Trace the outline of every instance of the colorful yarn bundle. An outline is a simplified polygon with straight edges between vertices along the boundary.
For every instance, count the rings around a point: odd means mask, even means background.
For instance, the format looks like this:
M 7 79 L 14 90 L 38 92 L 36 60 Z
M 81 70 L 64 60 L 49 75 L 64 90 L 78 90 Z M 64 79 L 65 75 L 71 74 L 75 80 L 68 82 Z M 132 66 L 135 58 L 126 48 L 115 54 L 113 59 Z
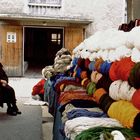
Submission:
M 139 89 L 135 91 L 132 97 L 132 100 L 131 101 L 134 106 L 139 109 L 140 109 L 140 89 Z
M 89 82 L 89 83 L 86 88 L 86 90 L 88 95 L 92 95 L 96 90 L 96 84 L 93 82 Z
M 91 61 L 88 66 L 89 70 L 92 71 L 96 69 L 94 69 L 95 61 Z
M 128 80 L 129 84 L 135 88 L 138 89 L 140 88 L 140 62 L 138 62 L 138 64 L 137 62 L 131 70 Z
M 76 66 L 78 62 L 78 58 L 74 57 L 72 61 L 72 65 L 75 66 Z
M 88 69 L 90 62 L 89 58 L 86 58 L 85 61 L 85 68 Z
M 77 67 L 76 69 L 76 73 L 75 77 L 76 77 L 80 78 L 82 70 L 80 67 Z
M 100 72 L 100 67 L 103 62 L 104 62 L 102 58 L 98 58 L 100 59 L 96 59 L 94 67 L 96 67 L 94 69 L 99 72 Z
M 91 81 L 95 83 L 98 83 L 99 79 L 100 80 L 102 76 L 102 74 L 96 71 L 92 71 L 91 75 L 90 78 L 91 76 Z
M 114 101 L 109 95 L 110 94 L 105 94 L 103 95 L 102 95 L 99 101 L 99 105 L 106 114 L 110 106 Z
M 135 89 L 128 84 L 128 81 L 117 80 L 113 82 L 112 82 L 109 88 L 109 95 L 112 99 L 117 100 L 126 100 L 130 101 L 136 89 Z
M 118 100 L 120 101 L 113 102 L 109 108 L 107 113 L 109 117 L 114 118 L 120 121 L 120 124 L 121 122 L 123 126 L 129 128 L 133 128 L 134 126 L 133 127 L 134 123 L 134 120 L 137 115 L 140 111 L 140 110 L 139 110 L 133 106 L 133 104 L 131 102 L 122 100 Z M 139 118 L 139 123 L 136 125 L 140 125 L 140 120 Z
M 81 58 L 79 58 L 77 64 L 77 66 L 81 68 L 83 71 L 85 68 L 85 59 Z
M 109 73 L 110 68 L 112 63 L 107 61 L 105 61 L 100 65 L 100 69 L 99 72 L 103 74 L 108 75 Z
M 112 82 L 112 81 L 109 76 L 105 75 L 103 75 L 98 81 L 96 85 L 97 90 L 99 88 L 103 88 L 108 92 L 109 92 L 109 88 Z
M 93 95 L 94 100 L 99 104 L 99 101 L 102 96 L 107 93 L 103 88 L 100 88 L 96 90 Z
M 88 76 L 88 75 L 87 71 L 81 71 L 80 76 L 81 79 L 87 78 Z
M 85 89 L 90 82 L 91 82 L 90 79 L 86 78 L 84 78 L 81 82 L 81 84 Z
M 120 79 L 126 81 L 127 81 L 130 74 L 131 69 L 133 68 L 135 64 L 131 59 L 130 57 L 125 57 L 127 58 L 123 58 L 119 61 L 116 61 L 113 63 L 112 64 L 109 71 L 109 75 L 112 81 L 118 80 Z

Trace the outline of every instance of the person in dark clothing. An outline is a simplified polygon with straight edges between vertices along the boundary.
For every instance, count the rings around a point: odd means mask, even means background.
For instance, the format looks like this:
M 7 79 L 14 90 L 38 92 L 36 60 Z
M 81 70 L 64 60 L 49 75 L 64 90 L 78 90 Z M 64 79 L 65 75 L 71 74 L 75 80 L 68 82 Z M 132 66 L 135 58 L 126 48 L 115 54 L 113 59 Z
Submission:
M 14 89 L 9 85 L 8 84 L 8 77 L 3 68 L 3 66 L 0 62 L 0 106 L 3 107 L 3 103 L 7 103 L 7 114 L 11 115 L 15 115 L 14 116 L 18 114 L 22 114 L 21 113 L 18 108 L 16 104 L 16 100 L 15 93 Z

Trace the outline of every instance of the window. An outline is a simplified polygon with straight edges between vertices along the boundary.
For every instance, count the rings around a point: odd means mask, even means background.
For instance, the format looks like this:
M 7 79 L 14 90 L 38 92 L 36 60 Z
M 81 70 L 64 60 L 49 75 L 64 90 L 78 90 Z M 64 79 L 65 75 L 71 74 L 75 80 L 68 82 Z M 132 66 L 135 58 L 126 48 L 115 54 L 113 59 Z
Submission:
M 15 43 L 16 41 L 16 33 L 14 32 L 7 32 L 7 43 Z
M 52 33 L 51 36 L 51 41 L 58 44 L 59 46 L 61 42 L 61 34 L 57 33 L 59 34 L 55 33 Z
M 28 1 L 29 5 L 33 4 L 37 4 L 42 5 L 40 4 L 46 4 L 47 7 L 48 6 L 53 6 L 60 7 L 61 5 L 61 0 L 30 0 Z M 45 6 L 45 5 L 44 5 L 44 6 Z

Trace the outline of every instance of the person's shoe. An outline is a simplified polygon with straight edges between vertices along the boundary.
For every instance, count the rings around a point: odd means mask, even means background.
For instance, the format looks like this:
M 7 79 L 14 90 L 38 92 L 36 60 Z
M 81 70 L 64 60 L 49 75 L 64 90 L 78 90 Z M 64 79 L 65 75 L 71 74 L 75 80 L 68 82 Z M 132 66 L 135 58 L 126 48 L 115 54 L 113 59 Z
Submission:
M 16 114 L 21 114 L 21 110 L 20 112 L 18 108 L 16 105 L 12 107 L 14 112 L 18 113 Z
M 17 112 L 12 109 L 14 108 L 8 108 L 7 111 L 8 116 L 9 115 L 16 116 L 17 114 Z
M 16 112 L 17 114 L 21 114 L 21 111 L 17 110 Z

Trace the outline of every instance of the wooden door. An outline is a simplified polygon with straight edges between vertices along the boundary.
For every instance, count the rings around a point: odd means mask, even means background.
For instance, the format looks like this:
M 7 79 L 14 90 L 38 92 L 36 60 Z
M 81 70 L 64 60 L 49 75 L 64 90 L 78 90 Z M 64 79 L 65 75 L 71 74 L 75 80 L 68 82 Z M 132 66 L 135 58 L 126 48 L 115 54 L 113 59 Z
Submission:
M 0 30 L 1 38 L 0 36 L 1 48 L 0 60 L 4 66 L 5 70 L 9 77 L 10 76 L 23 76 L 23 55 L 22 38 L 22 27 L 20 26 L 1 25 Z
M 84 29 L 82 28 L 78 28 L 69 27 L 65 28 L 65 48 L 67 48 L 71 53 L 72 51 L 72 50 L 82 42 L 84 38 Z

